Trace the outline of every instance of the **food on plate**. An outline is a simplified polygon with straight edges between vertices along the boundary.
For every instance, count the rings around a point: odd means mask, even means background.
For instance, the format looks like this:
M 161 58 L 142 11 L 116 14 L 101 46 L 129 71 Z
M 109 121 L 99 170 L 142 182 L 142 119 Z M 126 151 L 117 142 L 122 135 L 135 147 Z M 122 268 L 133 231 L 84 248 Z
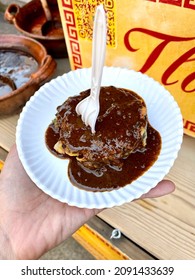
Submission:
M 142 98 L 137 94 L 130 90 L 122 88 L 117 88 L 113 86 L 101 87 L 100 94 L 100 111 L 96 123 L 96 132 L 92 133 L 90 127 L 85 125 L 81 119 L 81 116 L 77 115 L 75 108 L 79 102 L 90 94 L 90 89 L 82 92 L 76 96 L 69 97 L 62 105 L 58 106 L 55 120 L 49 126 L 46 132 L 46 143 L 48 147 L 52 152 L 60 157 L 70 158 L 69 169 L 69 177 L 72 183 L 77 186 L 88 190 L 101 191 L 116 189 L 130 183 L 144 173 L 156 160 L 160 151 L 161 143 L 161 138 L 158 132 L 152 128 L 148 121 L 146 104 Z
M 147 117 L 146 106 L 142 98 L 130 91 L 123 89 L 117 89 L 112 86 L 108 87 L 102 87 L 100 94 L 100 112 L 96 124 L 96 133 L 92 134 L 90 128 L 85 125 L 75 111 L 75 106 L 80 100 L 89 95 L 89 90 L 83 92 L 78 96 L 70 97 L 63 105 L 58 107 L 58 112 L 56 116 L 56 124 L 59 129 L 60 133 L 59 141 L 55 144 L 54 148 L 58 153 L 76 157 L 78 161 L 88 168 L 95 169 L 108 164 L 116 167 L 120 167 L 122 163 L 120 159 L 126 158 L 130 153 L 145 146 L 146 142 Z

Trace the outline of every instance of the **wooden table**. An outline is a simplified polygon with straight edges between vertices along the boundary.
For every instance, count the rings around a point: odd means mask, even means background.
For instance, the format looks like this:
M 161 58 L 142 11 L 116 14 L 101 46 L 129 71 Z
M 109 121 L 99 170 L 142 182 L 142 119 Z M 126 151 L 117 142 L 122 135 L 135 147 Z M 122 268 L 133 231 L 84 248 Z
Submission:
M 166 178 L 173 180 L 176 185 L 176 191 L 172 194 L 160 198 L 140 200 L 125 204 L 121 206 L 105 210 L 96 217 L 92 219 L 77 232 L 72 236 L 77 240 L 98 259 L 165 259 L 169 260 L 176 259 L 195 259 L 195 139 L 185 135 L 179 155 L 174 165 Z M 8 151 L 15 142 L 15 134 L 16 126 L 19 114 L 0 119 L 0 160 L 5 160 Z M 58 67 L 55 76 L 61 75 L 69 70 L 69 64 L 67 59 L 57 59 Z M 114 227 L 121 231 L 122 235 L 120 239 L 109 239 Z

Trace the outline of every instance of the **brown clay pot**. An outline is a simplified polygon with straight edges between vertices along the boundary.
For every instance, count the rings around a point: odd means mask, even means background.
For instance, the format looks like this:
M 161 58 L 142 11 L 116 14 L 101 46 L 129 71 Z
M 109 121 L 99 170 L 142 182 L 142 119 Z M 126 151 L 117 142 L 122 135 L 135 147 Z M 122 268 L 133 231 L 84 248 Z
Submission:
M 10 23 L 14 25 L 18 31 L 24 35 L 37 40 L 44 45 L 47 50 L 48 54 L 49 54 L 56 58 L 68 57 L 64 36 L 63 29 L 62 27 L 54 30 L 50 33 L 44 36 L 41 29 L 43 25 L 47 20 L 40 0 L 33 0 L 21 7 L 17 4 L 13 3 L 8 6 L 4 14 L 4 18 Z M 57 1 L 55 0 L 48 0 L 47 2 L 54 20 L 58 20 L 61 24 L 61 21 Z
M 56 62 L 51 56 L 47 54 L 45 47 L 35 40 L 24 36 L 8 34 L 9 35 L 0 35 L 0 51 L 22 52 L 33 57 L 33 59 L 37 62 L 38 66 L 36 71 L 31 74 L 28 81 L 19 87 L 7 94 L 0 96 L 0 116 L 10 114 L 20 110 L 29 99 L 41 85 L 50 80 L 56 68 Z

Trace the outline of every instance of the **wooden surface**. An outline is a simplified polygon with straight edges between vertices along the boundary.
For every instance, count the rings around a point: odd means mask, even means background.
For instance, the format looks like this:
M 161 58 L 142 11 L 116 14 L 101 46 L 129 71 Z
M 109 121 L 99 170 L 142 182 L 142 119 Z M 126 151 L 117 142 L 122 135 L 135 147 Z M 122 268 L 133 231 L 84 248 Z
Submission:
M 99 233 L 103 238 L 107 240 L 116 248 L 116 247 L 131 259 L 136 260 L 153 260 L 156 258 L 150 254 L 138 245 L 128 238 L 121 232 L 121 234 L 120 238 L 111 238 L 114 228 L 111 226 L 99 217 L 95 216 L 87 223 L 94 231 Z
M 175 182 L 176 186 L 175 192 L 169 195 L 160 198 L 152 199 L 139 200 L 135 202 L 125 204 L 122 206 L 106 210 L 99 215 L 102 219 L 114 227 L 118 227 L 126 236 L 139 245 L 158 259 L 195 259 L 195 139 L 185 136 L 184 135 L 184 140 L 178 157 L 172 169 L 166 178 L 170 179 Z
M 135 244 L 134 250 L 138 250 L 139 253 L 133 255 L 135 259 L 149 259 L 153 258 L 158 259 L 195 259 L 195 139 L 184 135 L 183 144 L 178 157 L 174 165 L 166 178 L 173 180 L 176 185 L 176 190 L 173 194 L 154 199 L 139 200 L 135 202 L 125 204 L 121 206 L 105 210 L 97 216 L 114 228 L 120 229 L 123 234 L 131 244 Z M 0 158 L 2 160 L 5 154 L 3 150 L 8 151 L 15 141 L 15 131 L 19 115 L 12 116 L 0 119 L 0 145 L 1 149 Z M 69 67 L 67 60 L 61 60 L 58 64 L 58 70 L 56 76 L 68 71 Z M 129 258 L 132 258 L 131 253 L 126 252 Z M 147 252 L 144 256 L 139 251 Z M 131 245 L 129 248 L 133 248 Z

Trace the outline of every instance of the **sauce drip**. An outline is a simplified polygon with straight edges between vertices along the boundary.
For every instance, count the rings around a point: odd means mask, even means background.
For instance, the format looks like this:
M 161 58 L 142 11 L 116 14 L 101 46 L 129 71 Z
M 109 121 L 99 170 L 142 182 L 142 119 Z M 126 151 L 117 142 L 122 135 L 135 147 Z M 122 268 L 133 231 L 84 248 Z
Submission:
M 73 157 L 66 155 L 65 156 L 57 153 L 54 149 L 54 144 L 58 141 L 59 137 L 58 132 L 53 124 L 50 124 L 46 132 L 45 138 L 47 147 L 53 154 L 62 158 L 69 159 L 69 163 L 68 174 L 69 178 L 73 185 L 86 190 L 91 191 L 106 191 L 120 188 L 125 186 L 135 180 L 139 177 L 151 167 L 157 159 L 161 149 L 161 136 L 149 123 L 147 129 L 147 144 L 142 151 L 137 151 L 131 154 L 125 159 L 123 159 L 123 164 L 121 168 L 117 170 L 113 167 L 107 165 L 100 169 L 95 171 L 86 168 Z

